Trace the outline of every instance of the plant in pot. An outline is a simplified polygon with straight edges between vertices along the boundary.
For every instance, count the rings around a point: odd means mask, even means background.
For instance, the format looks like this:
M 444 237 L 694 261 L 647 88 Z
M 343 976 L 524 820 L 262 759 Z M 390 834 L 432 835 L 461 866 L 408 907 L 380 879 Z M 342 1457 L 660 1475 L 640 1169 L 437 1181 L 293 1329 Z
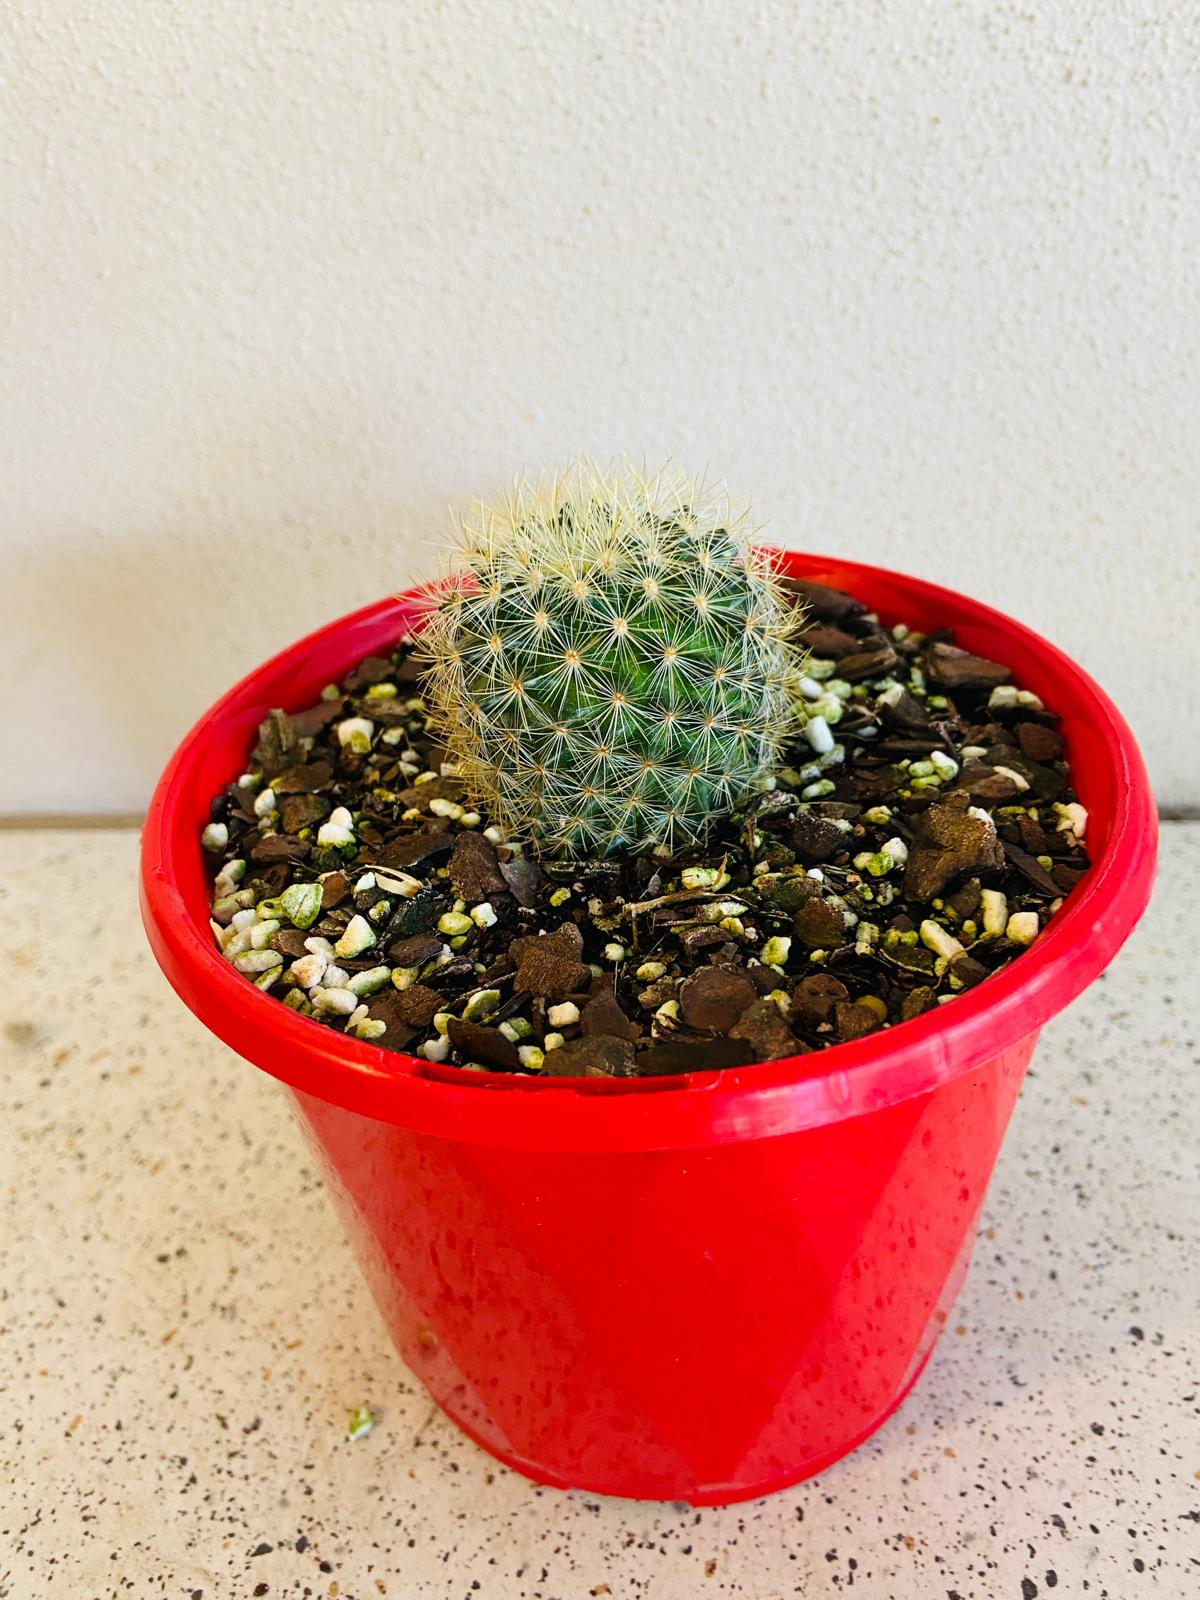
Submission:
M 548 1483 L 706 1504 L 757 1495 L 815 1472 L 872 1432 L 915 1382 L 963 1278 L 989 1173 L 1040 1026 L 1101 971 L 1142 911 L 1154 867 L 1154 810 L 1134 742 L 1110 702 L 1075 664 L 1017 623 L 946 590 L 861 565 L 755 549 L 745 519 L 681 479 L 579 469 L 478 511 L 450 580 L 367 608 L 287 650 L 236 686 L 183 741 L 156 790 L 143 839 L 143 906 L 152 944 L 172 984 L 215 1033 L 286 1084 L 401 1354 L 449 1414 L 498 1457 Z

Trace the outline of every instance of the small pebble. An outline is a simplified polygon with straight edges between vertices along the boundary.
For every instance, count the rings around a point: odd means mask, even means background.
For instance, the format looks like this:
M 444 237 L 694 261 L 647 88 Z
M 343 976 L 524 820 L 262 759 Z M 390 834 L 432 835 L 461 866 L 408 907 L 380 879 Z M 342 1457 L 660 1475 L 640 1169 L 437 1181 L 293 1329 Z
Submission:
M 1014 912 L 1009 918 L 1005 930 L 1007 938 L 1012 941 L 1024 945 L 1030 945 L 1036 938 L 1040 930 L 1040 925 L 1037 913 L 1033 911 Z
M 364 916 L 356 914 L 350 920 L 341 936 L 334 945 L 334 951 L 337 956 L 349 959 L 353 959 L 376 943 L 376 932 Z
M 339 1014 L 348 1015 L 356 1009 L 358 1004 L 358 998 L 348 988 L 338 988 L 318 987 L 312 993 L 310 997 L 315 1008 L 322 1011 Z
M 350 717 L 338 723 L 336 730 L 338 740 L 341 746 L 359 754 L 365 754 L 370 751 L 375 725 L 371 719 L 360 717 Z

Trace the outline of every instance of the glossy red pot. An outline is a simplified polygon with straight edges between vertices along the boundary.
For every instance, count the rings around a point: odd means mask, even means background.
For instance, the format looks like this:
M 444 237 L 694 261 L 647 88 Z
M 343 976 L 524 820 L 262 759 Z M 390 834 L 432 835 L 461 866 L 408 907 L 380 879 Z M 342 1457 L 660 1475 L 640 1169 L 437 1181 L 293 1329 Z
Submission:
M 716 1073 L 623 1083 L 460 1074 L 349 1039 L 297 1015 L 238 976 L 211 945 L 200 837 L 211 796 L 243 768 L 256 725 L 270 707 L 300 708 L 368 652 L 388 649 L 407 626 L 412 600 L 387 599 L 311 635 L 250 674 L 195 725 L 172 758 L 154 794 L 143 837 L 142 898 L 149 939 L 168 979 L 195 1014 L 238 1053 L 286 1084 L 401 1355 L 451 1417 L 499 1459 L 546 1483 L 630 1496 L 717 1503 L 762 1494 L 814 1473 L 861 1442 L 898 1405 L 926 1361 L 964 1275 L 988 1178 L 1040 1027 L 1100 973 L 1143 912 L 1152 882 L 1157 820 L 1143 765 L 1127 726 L 1099 687 L 1059 650 L 997 612 L 939 587 L 852 563 L 789 553 L 787 571 L 854 591 L 883 616 L 925 629 L 953 626 L 959 644 L 1005 663 L 1060 716 L 1077 789 L 1089 812 L 1090 871 L 1036 943 L 1008 968 L 936 1012 L 827 1052 Z

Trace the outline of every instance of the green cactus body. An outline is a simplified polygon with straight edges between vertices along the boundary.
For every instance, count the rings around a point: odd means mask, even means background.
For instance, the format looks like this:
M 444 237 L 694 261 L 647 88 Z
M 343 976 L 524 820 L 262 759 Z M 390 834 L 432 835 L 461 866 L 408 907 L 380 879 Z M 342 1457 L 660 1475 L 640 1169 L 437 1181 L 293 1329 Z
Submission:
M 430 670 L 427 694 L 447 747 L 462 767 L 473 796 L 514 839 L 527 838 L 548 855 L 603 856 L 657 846 L 670 853 L 699 840 L 709 820 L 736 805 L 758 786 L 794 716 L 787 680 L 797 665 L 792 620 L 768 561 L 753 547 L 744 521 L 692 483 L 577 467 L 568 477 L 517 489 L 502 510 L 481 508 L 477 523 L 464 529 L 463 564 L 440 589 L 420 641 Z

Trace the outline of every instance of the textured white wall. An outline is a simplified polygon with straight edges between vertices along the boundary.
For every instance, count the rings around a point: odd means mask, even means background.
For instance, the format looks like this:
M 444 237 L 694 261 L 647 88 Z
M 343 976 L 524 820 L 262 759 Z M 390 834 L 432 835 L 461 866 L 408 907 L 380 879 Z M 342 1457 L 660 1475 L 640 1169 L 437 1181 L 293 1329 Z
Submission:
M 136 809 L 178 733 L 231 679 L 300 632 L 425 570 L 444 506 L 583 449 L 706 466 L 753 502 L 777 541 L 879 560 L 991 598 L 1071 650 L 1112 690 L 1142 736 L 1164 804 L 1200 802 L 1197 627 L 1200 287 L 1197 9 L 1175 3 L 755 3 L 258 3 L 235 0 L 32 0 L 0 10 L 0 406 L 3 685 L 0 811 Z

